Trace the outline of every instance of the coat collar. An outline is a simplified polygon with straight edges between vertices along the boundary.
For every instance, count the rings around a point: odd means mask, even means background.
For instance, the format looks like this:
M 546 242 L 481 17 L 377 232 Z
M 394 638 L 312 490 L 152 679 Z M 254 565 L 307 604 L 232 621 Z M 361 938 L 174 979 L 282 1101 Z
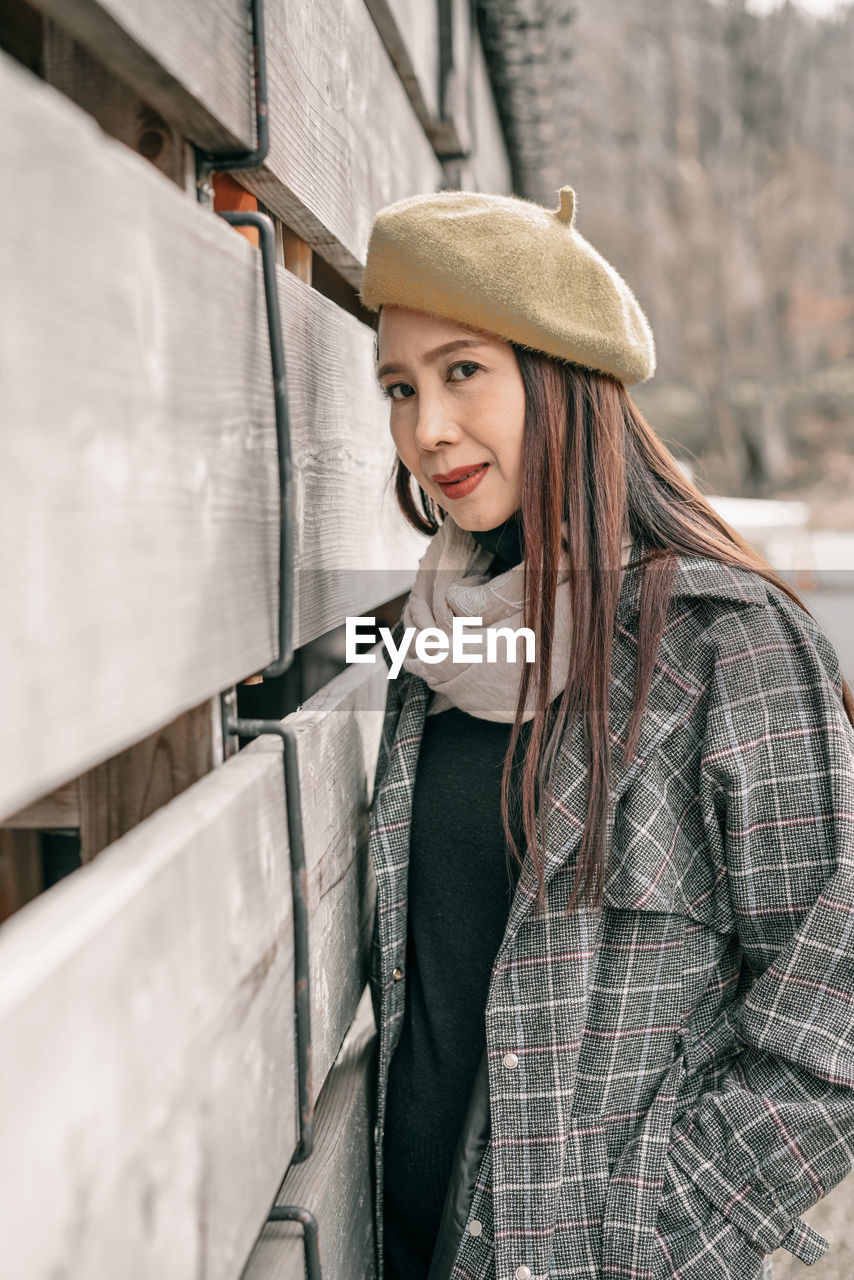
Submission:
M 672 599 L 708 598 L 740 604 L 766 604 L 766 583 L 757 573 L 710 558 L 686 555 L 677 557 L 672 595 Z M 635 563 L 649 549 L 640 540 L 634 540 L 630 559 L 623 576 L 617 612 L 618 620 L 629 618 L 638 611 L 643 572 Z
M 613 647 L 610 698 L 610 720 L 613 751 L 612 818 L 615 805 L 644 768 L 651 755 L 679 725 L 688 721 L 705 686 L 693 672 L 683 633 L 669 621 L 660 646 L 635 757 L 627 763 L 622 760 L 621 746 L 626 741 L 634 682 L 637 637 L 635 619 L 638 611 L 642 570 L 635 565 L 643 549 L 636 540 L 621 586 Z M 573 864 L 583 832 L 587 800 L 587 776 L 583 730 L 579 722 L 568 735 L 556 758 L 553 793 L 554 804 L 549 818 L 544 872 L 547 885 L 557 872 Z M 394 824 L 399 838 L 407 847 L 395 851 L 394 862 L 402 874 L 408 862 L 408 817 L 411 810 L 411 793 L 430 692 L 429 686 L 421 678 L 411 675 L 398 722 L 385 785 L 398 797 L 407 796 L 407 822 Z M 700 557 L 679 557 L 672 592 L 673 602 L 712 599 L 732 604 L 761 604 L 767 601 L 764 581 L 755 573 Z M 527 857 L 520 873 L 498 957 L 506 951 L 521 924 L 535 904 L 537 887 L 533 865 Z M 644 897 L 657 869 L 628 868 L 612 867 L 606 883 L 605 900 L 628 905 L 633 891 Z M 539 815 L 536 827 L 539 841 L 543 838 Z
M 621 748 L 626 741 L 634 689 L 637 643 L 636 625 L 643 571 L 636 563 L 646 548 L 636 539 L 622 580 L 612 654 L 610 705 L 613 774 L 612 781 L 611 829 L 615 806 L 659 746 L 690 717 L 706 685 L 692 662 L 693 654 L 686 646 L 685 632 L 673 623 L 694 600 L 709 599 L 737 605 L 766 604 L 765 582 L 758 574 L 708 558 L 680 556 L 677 561 L 668 619 L 651 682 L 635 758 L 624 763 Z M 547 834 L 545 869 L 546 886 L 558 871 L 574 863 L 583 834 L 587 802 L 587 775 L 583 728 L 578 722 L 559 750 L 552 794 L 555 804 Z M 610 867 L 605 886 L 605 902 L 624 907 L 647 900 L 652 907 L 669 899 L 668 886 L 658 882 L 662 867 L 643 867 L 641 853 L 630 868 L 618 864 Z M 532 864 L 526 859 L 511 907 L 502 952 L 535 902 L 537 886 Z M 542 839 L 542 829 L 537 818 L 538 839 Z

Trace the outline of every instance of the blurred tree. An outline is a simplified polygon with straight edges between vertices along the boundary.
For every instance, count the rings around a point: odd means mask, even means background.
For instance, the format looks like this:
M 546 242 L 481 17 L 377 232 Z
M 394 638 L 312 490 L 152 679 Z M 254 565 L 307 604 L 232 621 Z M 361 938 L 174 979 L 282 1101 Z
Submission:
M 817 19 L 790 1 L 761 16 L 741 0 L 572 0 L 574 127 L 565 132 L 566 179 L 578 187 L 580 229 L 628 277 L 653 322 L 660 357 L 657 380 L 691 387 L 705 410 L 706 427 L 721 459 L 720 474 L 732 491 L 769 492 L 790 474 L 792 444 L 787 399 L 792 382 L 854 356 L 854 252 L 850 214 L 854 201 L 854 5 L 842 5 L 833 18 Z

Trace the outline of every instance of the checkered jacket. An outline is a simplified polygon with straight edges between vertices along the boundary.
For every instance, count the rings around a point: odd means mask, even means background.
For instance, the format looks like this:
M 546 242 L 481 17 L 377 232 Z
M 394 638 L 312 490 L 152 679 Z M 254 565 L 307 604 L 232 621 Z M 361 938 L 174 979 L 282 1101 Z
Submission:
M 838 655 L 812 619 L 758 575 L 695 557 L 682 557 L 635 759 L 624 766 L 615 750 L 609 869 L 602 908 L 565 915 L 587 802 L 581 725 L 561 747 L 545 842 L 548 911 L 536 912 L 536 877 L 525 859 L 491 976 L 485 1019 L 491 1135 L 482 1158 L 467 1222 L 452 1269 L 454 1280 L 672 1280 L 753 1280 L 769 1271 L 766 1256 L 780 1245 L 808 1264 L 820 1258 L 828 1243 L 798 1217 L 842 1178 L 854 1164 L 854 735 L 843 711 Z M 405 964 L 409 835 L 413 781 L 430 689 L 405 670 L 390 684 L 371 809 L 371 853 L 378 886 L 370 985 L 379 1032 L 375 1143 L 378 1280 L 382 1280 L 382 1141 L 388 1068 L 401 1031 L 406 984 L 393 976 Z M 613 743 L 625 740 L 634 680 L 640 571 L 630 566 L 623 577 L 614 641 L 610 714 Z

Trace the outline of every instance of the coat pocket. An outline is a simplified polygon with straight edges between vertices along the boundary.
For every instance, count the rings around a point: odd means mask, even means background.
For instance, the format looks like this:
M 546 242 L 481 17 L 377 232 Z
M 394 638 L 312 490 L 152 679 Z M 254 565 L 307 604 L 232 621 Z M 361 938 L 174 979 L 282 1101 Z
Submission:
M 684 1055 L 681 1046 L 677 1057 L 667 1072 L 646 1114 L 614 1167 L 608 1183 L 602 1230 L 602 1260 L 601 1275 L 604 1280 L 624 1280 L 628 1274 L 637 1280 L 652 1280 L 656 1221 L 663 1187 L 668 1151 L 679 1092 L 685 1073 Z
M 554 1229 L 548 1275 L 555 1280 L 597 1280 L 600 1275 L 602 1228 L 609 1174 L 609 1167 L 604 1124 L 593 1115 L 571 1118 L 565 1149 L 561 1186 Z

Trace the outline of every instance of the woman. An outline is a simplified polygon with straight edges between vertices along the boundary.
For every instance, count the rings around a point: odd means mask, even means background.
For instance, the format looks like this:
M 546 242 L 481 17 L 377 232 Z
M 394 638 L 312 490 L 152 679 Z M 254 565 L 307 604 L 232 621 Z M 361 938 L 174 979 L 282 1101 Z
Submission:
M 388 1280 L 540 1280 L 547 1276 L 576 1280 L 757 1280 L 778 1245 L 811 1263 L 828 1247 L 798 1216 L 849 1172 L 854 1151 L 854 705 L 832 646 L 795 596 L 705 502 L 646 424 L 625 389 L 654 372 L 653 334 L 630 288 L 575 229 L 575 194 L 564 186 L 556 211 L 512 197 L 450 191 L 398 201 L 376 215 L 360 296 L 378 316 L 377 370 L 397 451 L 396 498 L 408 522 L 431 537 L 393 641 L 410 626 L 436 641 L 467 617 L 475 629 L 529 627 L 536 641 L 535 661 L 408 651 L 400 676 L 390 682 L 370 828 L 378 895 L 371 983 L 379 1035 L 376 1142 L 377 1273 Z

